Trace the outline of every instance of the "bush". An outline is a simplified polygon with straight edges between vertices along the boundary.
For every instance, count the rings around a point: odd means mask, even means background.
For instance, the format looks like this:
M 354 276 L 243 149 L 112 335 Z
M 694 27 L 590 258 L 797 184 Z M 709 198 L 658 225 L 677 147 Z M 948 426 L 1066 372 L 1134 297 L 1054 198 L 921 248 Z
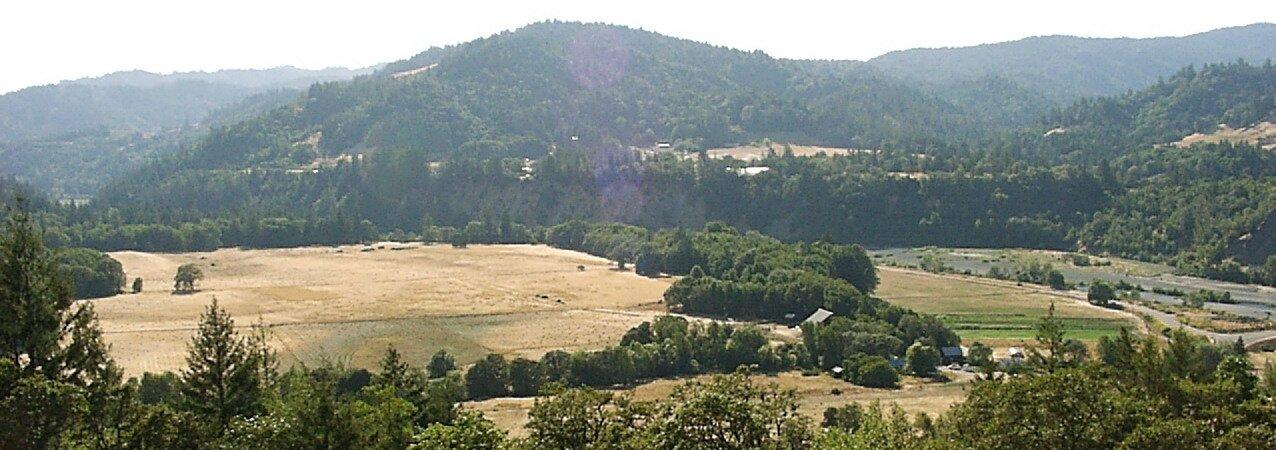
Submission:
M 1095 280 L 1090 286 L 1087 294 L 1087 298 L 1090 303 L 1100 306 L 1107 307 L 1116 297 L 1114 288 L 1106 282 L 1099 280 Z

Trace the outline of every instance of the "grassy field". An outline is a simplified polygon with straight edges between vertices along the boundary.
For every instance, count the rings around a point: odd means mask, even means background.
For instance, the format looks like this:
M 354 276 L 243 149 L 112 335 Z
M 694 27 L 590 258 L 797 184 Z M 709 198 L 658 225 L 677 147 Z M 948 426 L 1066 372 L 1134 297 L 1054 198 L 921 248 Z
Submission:
M 973 375 L 948 373 L 956 378 L 952 381 L 941 383 L 927 382 L 906 376 L 899 389 L 877 389 L 861 387 L 826 375 L 804 376 L 794 371 L 772 375 L 756 375 L 752 377 L 754 382 L 762 384 L 774 384 L 781 388 L 795 391 L 798 397 L 799 412 L 819 423 L 826 408 L 845 405 L 854 402 L 866 404 L 873 401 L 879 401 L 884 404 L 896 403 L 910 414 L 924 412 L 935 416 L 947 410 L 956 403 L 964 399 Z M 527 415 L 535 400 L 531 398 L 498 398 L 466 403 L 466 407 L 479 411 L 499 426 L 517 436 L 524 436 L 527 431 L 523 427 L 527 421 Z M 684 383 L 687 379 L 661 379 L 642 384 L 627 390 L 636 401 L 653 401 L 667 398 L 677 386 Z M 841 393 L 834 394 L 835 389 Z
M 111 255 L 122 262 L 129 278 L 142 277 L 146 290 L 94 301 L 112 355 L 129 374 L 178 369 L 184 365 L 185 346 L 195 329 L 199 315 L 214 297 L 244 326 L 259 323 L 269 326 L 271 340 L 285 364 L 301 362 L 311 364 L 326 358 L 358 367 L 373 367 L 389 344 L 396 346 L 411 362 L 423 364 L 433 352 L 445 347 L 466 364 L 489 352 L 538 357 L 549 349 L 597 348 L 617 342 L 624 331 L 664 310 L 657 302 L 670 282 L 612 269 L 607 260 L 575 252 L 530 245 L 452 247 L 387 244 L 365 251 L 359 246 L 256 250 L 225 249 L 206 253 L 163 254 L 120 252 Z M 194 295 L 174 295 L 169 291 L 177 266 L 191 261 L 207 274 Z
M 730 157 L 738 160 L 753 161 L 765 158 L 770 154 L 781 155 L 785 152 L 784 144 L 771 144 L 770 148 L 759 145 L 750 145 L 725 148 L 708 149 L 706 153 L 711 158 L 719 159 Z M 820 155 L 835 156 L 866 152 L 877 152 L 877 150 L 868 150 L 814 146 L 798 145 L 790 145 L 790 149 L 794 156 L 805 157 Z
M 1034 326 L 1045 316 L 1052 301 L 1056 304 L 1056 316 L 1062 319 L 1070 337 L 1085 340 L 1097 340 L 1100 336 L 1116 334 L 1122 326 L 1134 329 L 1136 325 L 1131 318 L 1119 313 L 1091 306 L 1075 299 L 997 281 L 938 275 L 915 271 L 884 267 L 879 270 L 881 282 L 875 294 L 889 302 L 921 312 L 937 315 L 968 343 L 977 340 L 990 344 L 1012 345 L 1032 339 L 1035 333 Z

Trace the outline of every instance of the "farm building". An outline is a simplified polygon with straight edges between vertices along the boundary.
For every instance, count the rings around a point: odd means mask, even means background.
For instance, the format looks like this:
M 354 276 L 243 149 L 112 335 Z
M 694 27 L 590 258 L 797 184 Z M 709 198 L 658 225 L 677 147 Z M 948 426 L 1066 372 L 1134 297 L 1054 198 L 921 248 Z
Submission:
M 944 364 L 961 363 L 965 362 L 965 357 L 964 350 L 958 346 L 940 347 L 941 361 Z
M 834 314 L 833 312 L 826 310 L 820 307 L 807 318 L 802 323 L 807 323 L 820 324 L 824 322 Z

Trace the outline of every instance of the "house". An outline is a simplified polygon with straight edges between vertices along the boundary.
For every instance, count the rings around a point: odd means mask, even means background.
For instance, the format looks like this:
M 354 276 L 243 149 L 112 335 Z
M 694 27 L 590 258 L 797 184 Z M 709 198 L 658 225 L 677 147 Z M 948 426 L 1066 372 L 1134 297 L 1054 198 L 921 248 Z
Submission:
M 672 145 L 670 141 L 657 141 L 656 144 L 656 148 L 659 149 L 668 149 L 672 148 Z
M 956 346 L 940 347 L 941 363 L 944 364 L 961 363 L 965 362 L 965 354 L 963 348 Z
M 906 363 L 904 359 L 896 356 L 892 356 L 888 362 L 896 371 L 903 371 L 905 367 Z
M 1024 359 L 1025 355 L 1022 349 L 1018 347 L 1010 347 L 1007 352 L 1008 356 L 1013 359 Z
M 802 322 L 805 323 L 821 324 L 824 322 L 834 314 L 833 312 L 826 310 L 822 308 L 819 308 L 814 312 L 807 318 Z

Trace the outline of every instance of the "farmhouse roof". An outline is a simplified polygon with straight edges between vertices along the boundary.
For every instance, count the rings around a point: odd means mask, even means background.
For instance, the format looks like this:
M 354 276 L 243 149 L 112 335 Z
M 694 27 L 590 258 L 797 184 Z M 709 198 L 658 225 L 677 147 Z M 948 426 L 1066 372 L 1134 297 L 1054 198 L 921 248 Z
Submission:
M 833 312 L 826 310 L 822 308 L 819 308 L 814 312 L 807 318 L 802 322 L 807 323 L 812 323 L 819 324 L 825 321 L 834 314 Z
M 959 357 L 963 356 L 963 351 L 961 347 L 953 346 L 943 347 L 940 350 L 942 356 L 947 357 Z

